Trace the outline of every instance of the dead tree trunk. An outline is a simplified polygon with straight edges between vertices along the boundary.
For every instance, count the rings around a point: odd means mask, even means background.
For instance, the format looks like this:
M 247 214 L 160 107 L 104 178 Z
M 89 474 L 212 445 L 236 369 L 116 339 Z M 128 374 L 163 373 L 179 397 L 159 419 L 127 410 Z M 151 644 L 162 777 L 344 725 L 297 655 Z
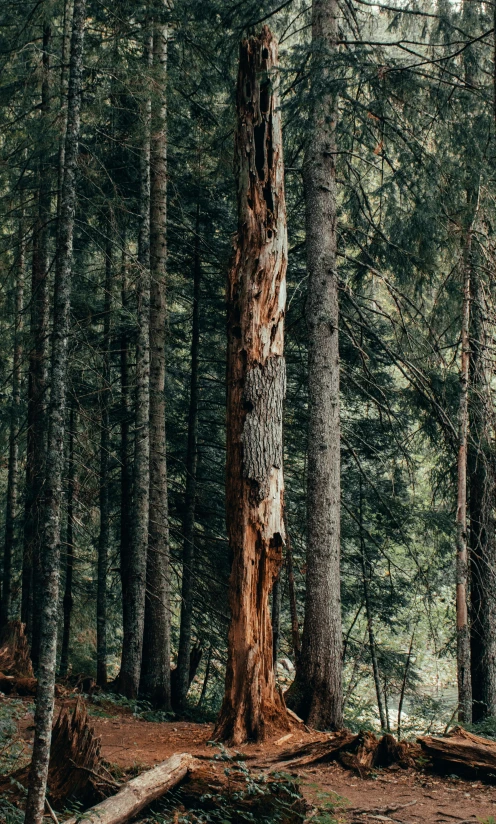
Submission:
M 0 611 L 0 627 L 3 631 L 9 622 L 12 596 L 12 563 L 15 535 L 15 522 L 17 514 L 18 470 L 18 441 L 20 416 L 22 349 L 22 337 L 24 290 L 25 246 L 25 239 L 24 208 L 22 203 L 19 224 L 15 292 L 14 303 L 14 330 L 12 376 L 12 394 L 10 420 L 7 496 L 3 565 L 3 578 L 2 595 Z
M 170 609 L 168 495 L 166 447 L 165 356 L 166 334 L 167 182 L 167 115 L 166 98 L 168 27 L 166 23 L 154 21 L 153 42 L 153 64 L 157 86 L 156 94 L 152 102 L 152 132 L 150 156 L 150 426 L 150 508 L 146 580 L 147 594 L 145 608 L 143 651 L 140 688 L 155 705 L 168 710 L 171 700 L 170 677 Z M 164 0 L 163 13 L 167 11 L 168 3 Z
M 458 448 L 457 471 L 458 484 L 457 490 L 456 537 L 456 612 L 457 634 L 457 661 L 459 720 L 470 724 L 472 709 L 470 655 L 470 639 L 468 621 L 467 588 L 468 576 L 467 529 L 467 447 L 468 425 L 468 393 L 470 352 L 469 335 L 470 313 L 470 235 L 465 242 L 463 265 L 463 288 L 462 303 L 460 388 L 458 418 Z
M 243 41 L 241 46 L 237 92 L 238 124 L 236 138 L 236 159 L 238 183 L 238 232 L 228 284 L 227 449 L 226 485 L 228 537 L 233 560 L 230 582 L 231 624 L 229 634 L 225 694 L 215 733 L 218 739 L 239 743 L 250 739 L 262 740 L 271 723 L 286 727 L 286 714 L 276 690 L 272 656 L 272 634 L 268 596 L 280 569 L 285 535 L 283 516 L 284 494 L 282 442 L 282 414 L 285 391 L 284 324 L 286 290 L 287 242 L 281 124 L 277 84 L 277 45 L 268 27 L 264 26 L 259 36 Z
M 51 394 L 48 416 L 47 463 L 49 468 L 45 480 L 43 519 L 42 563 L 43 577 L 39 584 L 43 591 L 41 636 L 34 739 L 25 816 L 25 824 L 41 824 L 43 817 L 49 760 L 54 701 L 60 560 L 60 519 L 64 454 L 65 409 L 73 243 L 76 202 L 76 174 L 79 142 L 81 98 L 83 67 L 83 48 L 85 13 L 85 0 L 75 0 L 73 16 L 68 95 L 68 115 L 64 174 L 62 189 L 54 299 L 53 333 L 51 363 Z
M 303 719 L 317 728 L 338 729 L 342 726 L 342 637 L 340 579 L 340 401 L 338 274 L 336 262 L 337 231 L 336 142 L 337 100 L 330 63 L 337 49 L 339 8 L 337 0 L 313 0 L 312 19 L 312 96 L 313 102 L 303 172 L 305 194 L 308 289 L 306 312 L 308 332 L 308 394 L 309 404 L 307 492 L 307 564 L 305 614 L 301 652 L 294 681 L 286 698 L 287 704 Z

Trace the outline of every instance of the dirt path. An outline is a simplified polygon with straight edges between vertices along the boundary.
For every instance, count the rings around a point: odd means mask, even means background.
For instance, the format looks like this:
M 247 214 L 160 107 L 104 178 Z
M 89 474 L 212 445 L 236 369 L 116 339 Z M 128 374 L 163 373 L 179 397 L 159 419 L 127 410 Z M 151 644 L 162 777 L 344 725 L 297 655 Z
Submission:
M 467 821 L 479 822 L 493 819 L 496 824 L 496 786 L 485 785 L 480 782 L 441 777 L 409 770 L 396 769 L 380 770 L 374 779 L 363 779 L 335 764 L 301 768 L 291 773 L 301 778 L 303 792 L 312 802 L 320 806 L 328 805 L 335 818 L 343 822 L 400 822 L 404 824 L 455 824 Z M 102 750 L 106 759 L 122 768 L 152 766 L 175 752 L 186 751 L 203 758 L 211 758 L 218 750 L 209 743 L 213 730 L 212 725 L 185 722 L 153 723 L 138 720 L 129 715 L 119 715 L 119 718 L 94 718 L 96 732 L 102 737 Z M 285 749 L 315 739 L 315 734 L 296 728 L 290 740 L 278 746 L 272 741 L 263 746 L 248 745 L 237 748 L 254 768 L 263 759 Z
M 496 824 L 496 785 L 489 785 L 476 781 L 437 776 L 433 774 L 395 768 L 378 770 L 374 778 L 360 779 L 356 774 L 334 764 L 284 769 L 300 779 L 302 792 L 314 804 L 329 811 L 330 819 L 347 824 L 370 824 L 374 822 L 396 822 L 400 824 L 461 824 L 465 822 Z M 144 721 L 136 718 L 128 711 L 109 707 L 108 715 L 90 704 L 88 708 L 97 734 L 101 736 L 103 757 L 110 763 L 123 770 L 148 768 L 175 753 L 187 751 L 202 759 L 210 759 L 220 752 L 218 747 L 210 743 L 214 725 L 185 722 L 160 723 Z M 308 732 L 301 726 L 295 725 L 290 739 L 278 745 L 274 739 L 263 745 L 245 745 L 236 749 L 249 766 L 255 769 L 264 761 L 289 747 L 293 748 L 320 737 L 318 733 Z M 21 723 L 26 740 L 32 737 L 32 719 L 26 716 Z M 236 758 L 235 750 L 228 751 Z

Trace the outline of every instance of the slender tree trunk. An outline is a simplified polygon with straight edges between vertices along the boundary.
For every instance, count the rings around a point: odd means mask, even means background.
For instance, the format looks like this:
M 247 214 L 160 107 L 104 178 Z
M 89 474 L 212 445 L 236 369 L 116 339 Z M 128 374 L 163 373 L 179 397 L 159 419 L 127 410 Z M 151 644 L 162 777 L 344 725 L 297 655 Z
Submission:
M 227 446 L 226 495 L 228 539 L 233 559 L 230 582 L 231 625 L 229 631 L 225 694 L 215 733 L 216 738 L 238 744 L 247 740 L 264 740 L 267 724 L 287 726 L 286 714 L 275 687 L 269 595 L 281 567 L 283 545 L 285 540 L 282 429 L 283 401 L 285 393 L 284 324 L 286 289 L 287 242 L 281 124 L 277 76 L 277 45 L 267 25 L 260 34 L 241 43 L 237 93 L 238 121 L 235 144 L 238 187 L 238 234 L 228 282 Z
M 481 275 L 476 266 L 472 266 L 473 297 L 471 307 L 469 412 L 470 420 L 470 437 L 468 445 L 470 536 L 471 661 L 473 721 L 496 716 L 496 544 L 494 506 L 496 498 L 496 470 L 494 450 L 494 416 L 491 383 L 493 371 L 489 310 Z
M 106 247 L 105 264 L 103 335 L 101 405 L 100 470 L 100 526 L 98 550 L 97 591 L 97 685 L 103 687 L 107 685 L 107 576 L 110 536 L 109 462 L 110 454 L 110 439 L 111 341 L 112 282 L 114 229 L 112 213 L 108 220 L 108 234 Z
M 364 538 L 363 535 L 363 504 L 362 479 L 360 476 L 359 510 L 360 540 L 360 554 L 362 570 L 362 576 L 366 613 L 367 627 L 375 688 L 381 728 L 385 731 L 388 727 L 387 718 L 383 704 L 379 669 L 376 652 L 376 647 L 373 626 L 373 622 L 369 588 L 368 569 L 370 565 L 367 558 Z
M 129 370 L 129 338 L 125 325 L 127 320 L 124 316 L 124 324 L 120 339 L 120 366 L 121 400 L 120 444 L 120 571 L 122 594 L 123 626 L 128 626 L 129 618 L 128 614 L 129 596 L 129 574 L 131 551 L 132 476 L 132 470 L 130 458 L 129 417 L 130 413 L 129 390 L 130 381 Z M 123 315 L 127 312 L 129 300 L 125 245 L 125 238 L 123 244 L 122 267 L 122 288 L 121 295 Z
M 171 696 L 170 681 L 170 627 L 169 612 L 170 606 L 168 500 L 166 455 L 165 356 L 166 334 L 166 262 L 167 246 L 166 233 L 167 211 L 167 124 L 166 91 L 168 31 L 167 24 L 155 21 L 153 36 L 153 62 L 158 91 L 152 103 L 152 133 L 150 158 L 151 182 L 150 215 L 150 270 L 151 280 L 150 303 L 150 509 L 148 551 L 146 574 L 146 598 L 141 689 L 155 705 L 169 709 Z
M 191 367 L 186 468 L 185 512 L 183 524 L 184 541 L 183 546 L 181 618 L 177 665 L 178 675 L 178 701 L 180 706 L 184 706 L 189 686 L 189 673 L 192 633 L 193 603 L 194 599 L 193 592 L 195 549 L 195 518 L 198 436 L 199 358 L 200 336 L 200 301 L 201 267 L 199 238 L 200 208 L 198 202 L 197 209 L 195 231 L 195 244 L 193 268 L 194 283 L 191 355 Z
M 79 141 L 85 11 L 85 0 L 75 0 L 73 18 L 69 76 L 67 133 L 58 240 L 59 248 L 56 267 L 51 368 L 51 394 L 48 414 L 47 467 L 44 495 L 42 557 L 42 582 L 43 591 L 41 636 L 35 718 L 35 731 L 25 815 L 25 824 L 42 824 L 48 771 L 54 702 L 60 562 L 60 519 L 64 454 L 65 407 L 73 241 L 76 200 L 76 173 Z
M 150 143 L 151 103 L 149 99 L 144 103 L 142 112 L 144 139 L 140 160 L 140 230 L 138 244 L 138 263 L 139 269 L 138 292 L 138 329 L 136 351 L 136 399 L 133 480 L 134 491 L 129 556 L 122 571 L 127 591 L 123 593 L 127 605 L 123 613 L 123 643 L 120 673 L 116 681 L 116 689 L 129 698 L 136 698 L 139 690 L 145 613 L 146 573 L 149 521 L 150 455 Z M 145 68 L 149 71 L 152 58 L 152 36 L 148 31 L 145 36 L 144 57 Z
M 292 644 L 295 662 L 296 664 L 298 660 L 301 652 L 301 646 L 299 625 L 297 607 L 297 600 L 294 573 L 291 540 L 289 531 L 287 527 L 287 521 L 285 518 L 286 542 L 285 555 L 288 574 L 288 587 L 290 607 Z
M 338 316 L 338 279 L 336 267 L 337 219 L 336 169 L 336 133 L 337 103 L 329 61 L 336 49 L 338 8 L 337 0 L 313 0 L 312 19 L 313 62 L 312 93 L 313 100 L 309 135 L 303 171 L 305 193 L 307 268 L 309 278 L 306 314 L 308 330 L 308 382 L 309 404 L 307 493 L 307 564 L 305 614 L 301 653 L 295 679 L 287 697 L 288 704 L 309 724 L 320 729 L 339 729 L 342 725 L 342 644 L 340 578 L 340 416 Z
M 48 228 L 51 207 L 50 180 L 43 151 L 38 162 L 38 206 L 33 235 L 28 388 L 28 413 L 24 534 L 22 582 L 21 620 L 26 624 L 27 634 L 31 644 L 31 657 L 36 670 L 39 656 L 40 602 L 41 591 L 39 586 L 34 586 L 35 581 L 39 582 L 41 574 L 40 557 L 42 505 L 46 450 L 46 404 L 49 312 L 48 299 Z M 40 113 L 43 129 L 48 129 L 50 112 L 49 61 L 51 30 L 49 25 L 45 24 L 43 30 L 41 108 Z
M 457 634 L 457 665 L 459 720 L 470 724 L 472 715 L 471 673 L 470 666 L 470 636 L 468 622 L 467 592 L 468 576 L 467 531 L 467 448 L 468 426 L 468 397 L 470 346 L 469 342 L 471 273 L 470 258 L 471 239 L 468 235 L 465 246 L 463 265 L 463 293 L 462 302 L 460 387 L 458 417 L 458 432 L 459 436 L 457 470 L 458 479 L 457 492 L 456 535 L 456 612 Z
M 4 630 L 10 618 L 12 594 L 12 564 L 15 539 L 15 525 L 17 513 L 18 473 L 18 441 L 20 418 L 21 388 L 22 345 L 24 291 L 25 247 L 25 235 L 24 208 L 21 204 L 21 214 L 19 224 L 15 292 L 13 357 L 12 374 L 12 394 L 10 422 L 8 470 L 3 569 L 2 596 L 0 610 L 0 628 Z
M 65 583 L 63 601 L 63 625 L 59 673 L 62 678 L 67 677 L 69 660 L 72 612 L 74 603 L 73 599 L 74 547 L 74 514 L 76 479 L 74 453 L 74 445 L 76 434 L 77 422 L 75 406 L 75 401 L 72 399 L 70 407 L 68 439 L 68 470 L 67 493 L 67 517 L 66 540 L 66 556 Z

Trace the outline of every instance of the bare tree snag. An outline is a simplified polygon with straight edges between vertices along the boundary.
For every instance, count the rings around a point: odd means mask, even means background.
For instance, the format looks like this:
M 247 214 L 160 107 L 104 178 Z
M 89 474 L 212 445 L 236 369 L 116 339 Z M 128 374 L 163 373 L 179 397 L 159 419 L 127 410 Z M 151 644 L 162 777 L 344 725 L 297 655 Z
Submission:
M 238 229 L 233 262 L 228 279 L 227 452 L 227 529 L 233 561 L 230 582 L 231 624 L 229 634 L 225 695 L 215 733 L 217 738 L 237 744 L 250 739 L 263 740 L 269 724 L 287 728 L 287 715 L 275 687 L 272 657 L 272 633 L 268 598 L 281 566 L 285 534 L 283 516 L 284 492 L 282 450 L 282 411 L 285 392 L 284 323 L 286 290 L 287 240 L 281 126 L 277 87 L 277 43 L 266 25 L 259 35 L 241 43 L 237 93 L 238 124 L 235 145 L 238 186 Z
M 195 760 L 193 756 L 187 753 L 173 755 L 165 761 L 128 782 L 122 787 L 116 795 L 106 799 L 83 814 L 70 818 L 64 824 L 75 824 L 84 820 L 85 824 L 125 824 L 144 808 L 163 795 L 170 789 L 180 783 L 185 777 L 189 769 L 193 767 Z

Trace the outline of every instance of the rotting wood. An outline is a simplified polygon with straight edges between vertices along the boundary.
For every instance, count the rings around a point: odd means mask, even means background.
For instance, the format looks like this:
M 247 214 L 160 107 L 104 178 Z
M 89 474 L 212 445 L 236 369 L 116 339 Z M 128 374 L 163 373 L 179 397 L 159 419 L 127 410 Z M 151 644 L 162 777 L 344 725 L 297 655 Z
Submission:
M 395 763 L 404 768 L 415 766 L 415 759 L 420 753 L 420 749 L 417 745 L 405 742 L 397 742 L 393 735 L 387 734 L 380 739 L 370 732 L 362 732 L 355 734 L 346 729 L 328 736 L 323 740 L 315 741 L 293 750 L 288 750 L 270 759 L 265 764 L 303 767 L 312 764 L 337 761 L 343 766 L 356 772 L 363 777 L 376 767 L 388 767 Z
M 423 754 L 432 758 L 434 769 L 447 768 L 452 772 L 455 765 L 471 772 L 477 772 L 486 775 L 496 775 L 496 742 L 473 734 L 460 727 L 456 727 L 445 737 L 424 736 L 417 739 L 421 746 Z
M 180 753 L 172 756 L 152 769 L 145 772 L 125 784 L 117 794 L 106 799 L 81 815 L 77 815 L 67 820 L 64 824 L 76 824 L 84 820 L 85 824 L 125 824 L 144 808 L 176 786 L 186 777 L 188 770 L 192 769 L 195 762 L 194 757 L 188 753 Z
M 288 716 L 275 684 L 272 655 L 272 632 L 268 596 L 280 571 L 285 538 L 282 445 L 282 415 L 285 392 L 284 325 L 286 294 L 287 239 L 281 121 L 277 74 L 277 43 L 266 25 L 259 35 L 241 43 L 237 93 L 238 123 L 235 148 L 238 185 L 238 230 L 233 261 L 228 277 L 228 323 L 226 507 L 229 542 L 233 560 L 230 582 L 231 623 L 229 637 L 225 694 L 214 738 L 236 744 L 249 740 L 263 740 L 271 729 L 289 730 Z

